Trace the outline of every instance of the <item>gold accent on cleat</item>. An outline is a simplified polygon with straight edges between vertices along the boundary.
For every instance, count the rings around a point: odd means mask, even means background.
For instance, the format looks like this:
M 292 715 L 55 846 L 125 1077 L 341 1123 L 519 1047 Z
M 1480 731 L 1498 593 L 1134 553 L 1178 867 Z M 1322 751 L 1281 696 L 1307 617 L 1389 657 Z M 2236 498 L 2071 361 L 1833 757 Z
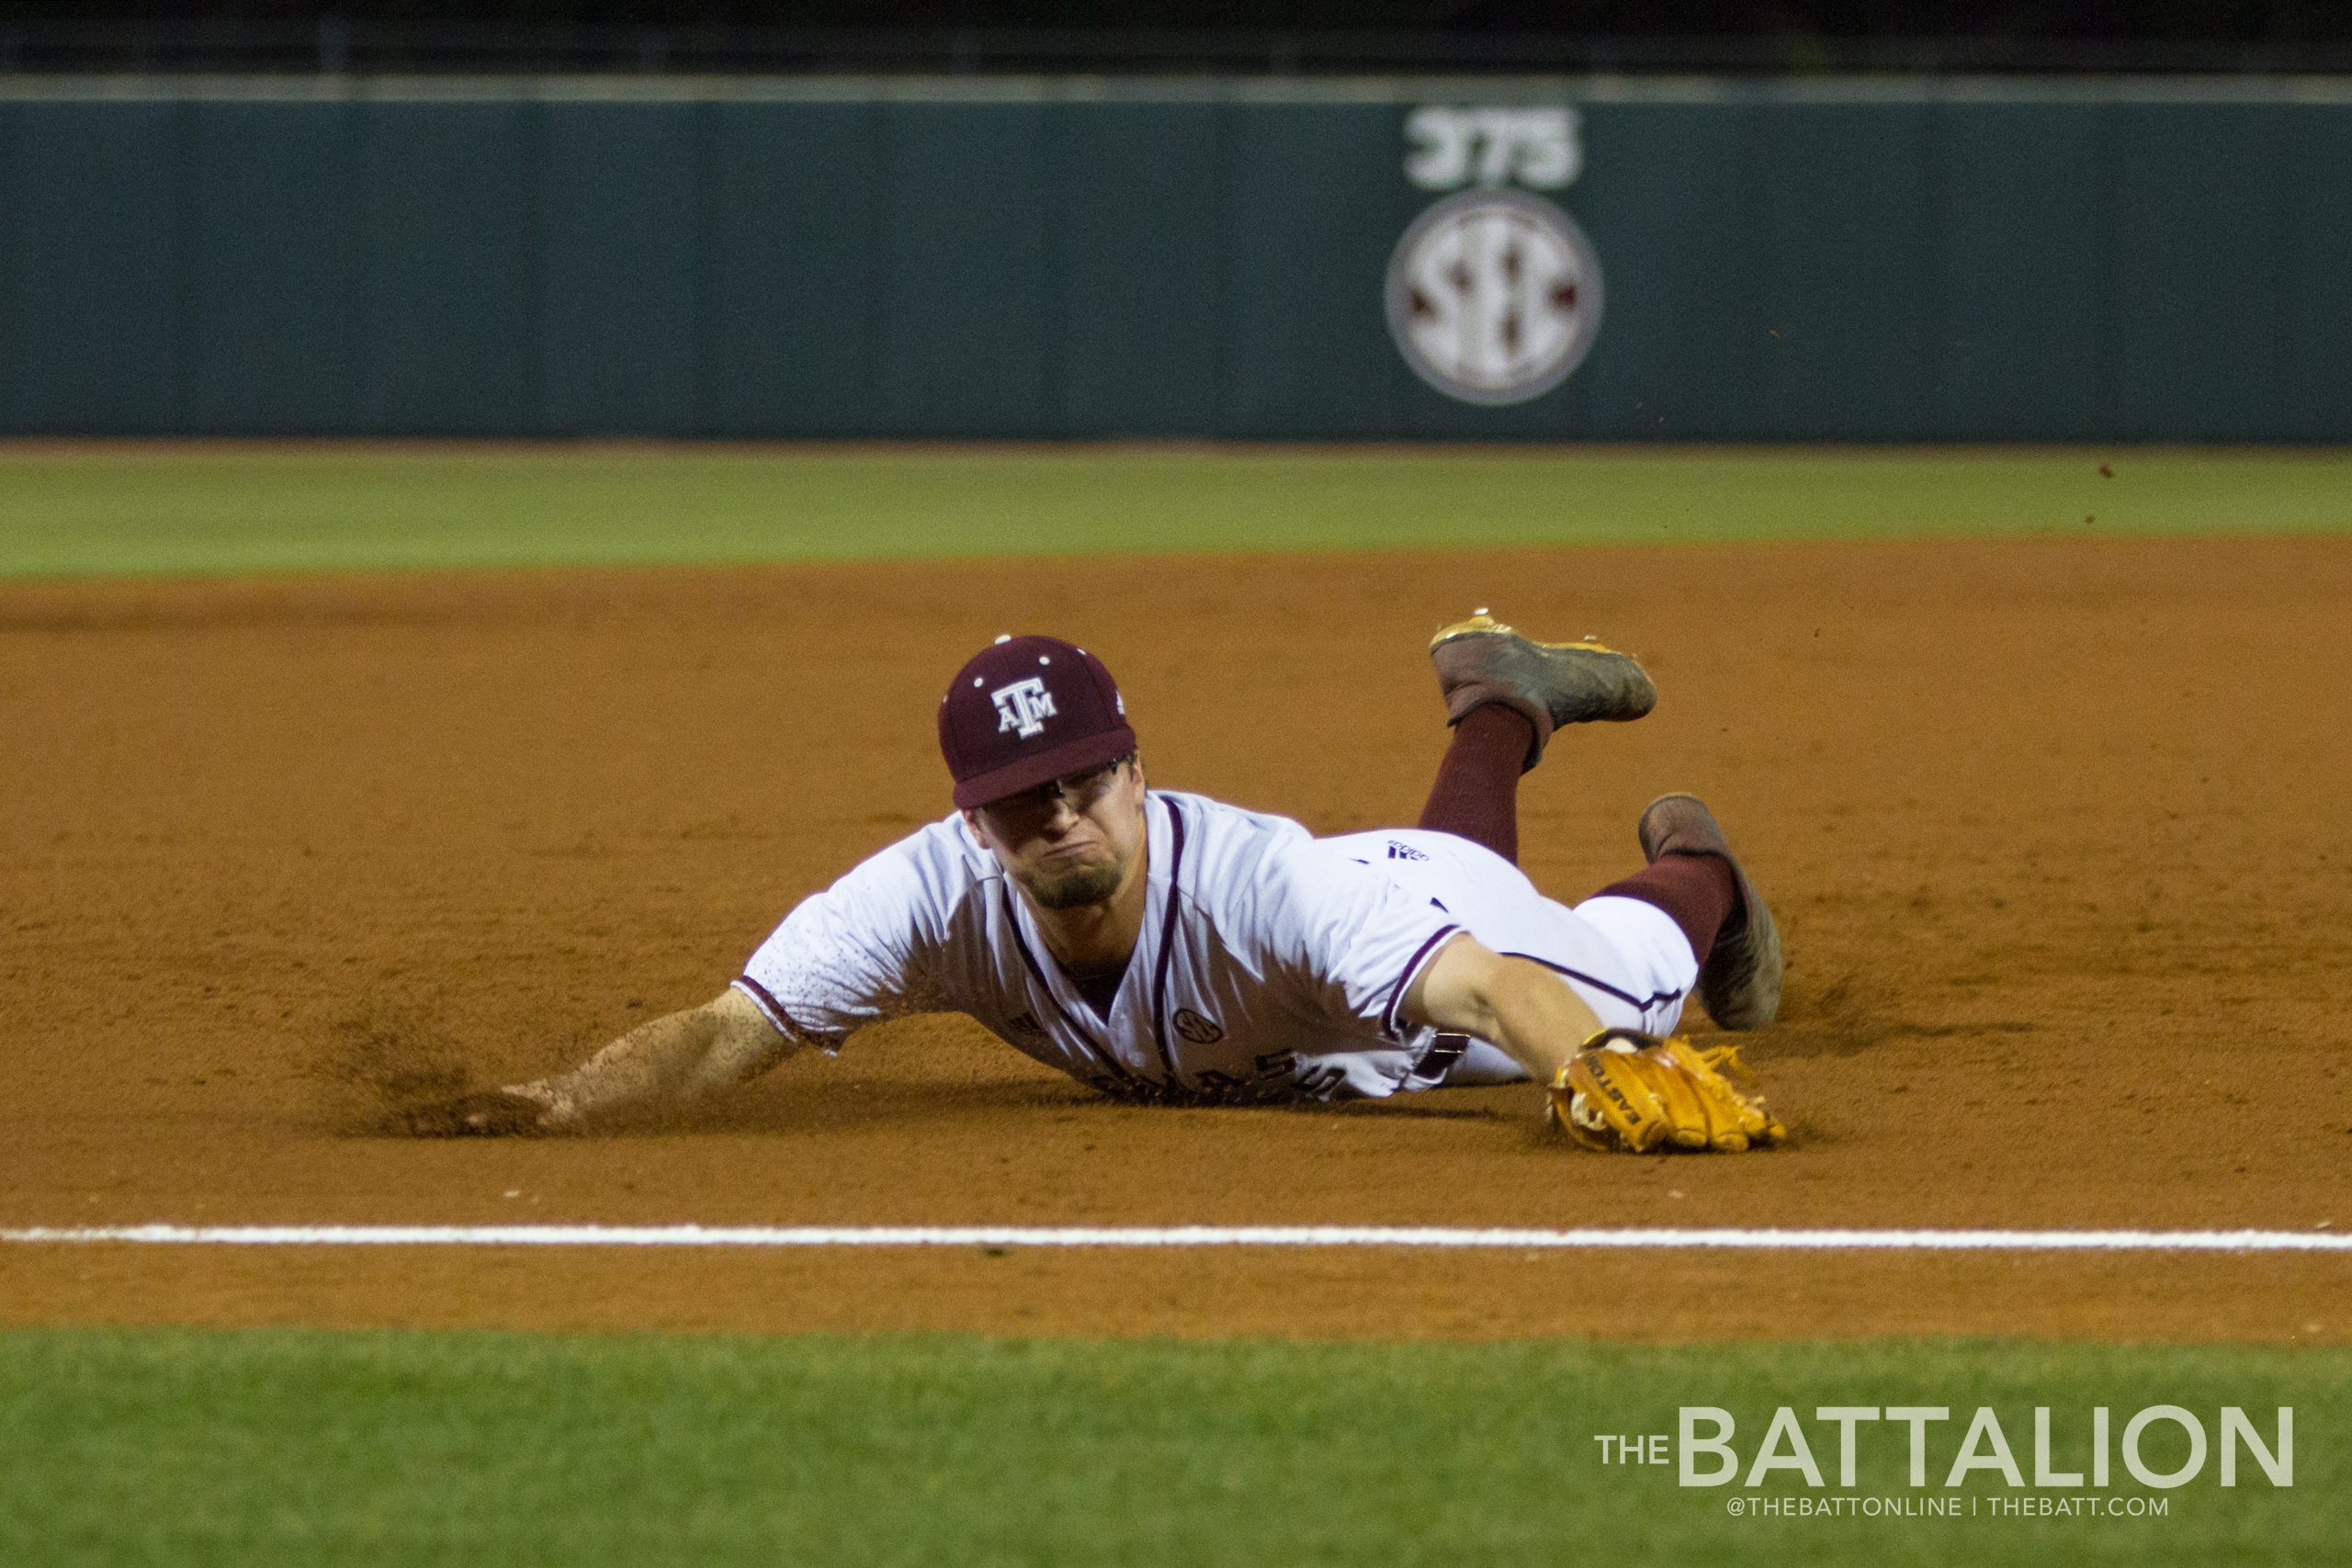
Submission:
M 1428 645 L 1432 651 L 1449 641 L 1477 636 L 1517 637 L 1534 647 L 1554 649 L 1581 649 L 1604 653 L 1613 653 L 1621 651 L 1589 637 L 1562 642 L 1544 642 L 1517 632 L 1512 626 L 1494 620 L 1485 607 L 1479 607 L 1471 616 L 1441 628 Z

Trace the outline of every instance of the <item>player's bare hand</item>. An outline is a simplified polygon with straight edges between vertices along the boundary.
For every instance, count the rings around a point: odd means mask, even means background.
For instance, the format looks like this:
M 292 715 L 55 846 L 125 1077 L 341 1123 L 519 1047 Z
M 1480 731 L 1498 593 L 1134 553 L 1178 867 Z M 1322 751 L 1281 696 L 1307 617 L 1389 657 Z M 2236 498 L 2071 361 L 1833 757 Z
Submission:
M 454 1100 L 408 1110 L 400 1118 L 401 1128 L 408 1135 L 419 1137 L 509 1136 L 538 1135 L 553 1130 L 548 1124 L 548 1106 L 537 1100 L 503 1089 L 472 1093 Z

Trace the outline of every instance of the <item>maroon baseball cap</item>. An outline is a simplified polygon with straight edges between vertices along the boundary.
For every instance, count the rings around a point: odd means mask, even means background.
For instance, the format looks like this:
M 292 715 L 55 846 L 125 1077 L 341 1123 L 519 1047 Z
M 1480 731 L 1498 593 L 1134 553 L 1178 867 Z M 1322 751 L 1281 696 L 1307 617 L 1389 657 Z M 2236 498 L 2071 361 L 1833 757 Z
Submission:
M 1001 637 L 960 669 L 941 705 L 938 722 L 941 750 L 956 784 L 953 799 L 958 808 L 975 807 L 1116 760 L 1137 749 L 1116 684 L 1102 662 L 1083 649 L 1053 637 Z

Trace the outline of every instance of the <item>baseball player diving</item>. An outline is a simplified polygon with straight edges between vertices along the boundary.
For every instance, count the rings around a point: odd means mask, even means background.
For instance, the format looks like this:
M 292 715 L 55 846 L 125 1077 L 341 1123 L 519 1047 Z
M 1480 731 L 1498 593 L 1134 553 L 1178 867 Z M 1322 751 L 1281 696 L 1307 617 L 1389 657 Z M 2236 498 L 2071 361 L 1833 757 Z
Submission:
M 1322 1100 L 1523 1080 L 1544 1089 L 1547 1113 L 1577 1143 L 1599 1150 L 1748 1149 L 1783 1136 L 1729 1049 L 1700 1050 L 1672 1033 L 1693 991 L 1719 1027 L 1750 1031 L 1775 1016 L 1783 965 L 1776 925 L 1705 805 L 1685 794 L 1652 801 L 1637 825 L 1647 866 L 1571 908 L 1542 896 L 1517 866 L 1516 785 L 1565 726 L 1641 718 L 1655 704 L 1654 687 L 1633 657 L 1592 642 L 1539 643 L 1480 613 L 1439 631 L 1430 650 L 1453 732 L 1418 827 L 1315 839 L 1297 822 L 1152 786 L 1114 677 L 1093 654 L 1049 636 L 1001 637 L 958 670 L 938 709 L 938 733 L 956 808 L 798 903 L 714 1000 L 637 1026 L 570 1071 L 412 1111 L 407 1127 L 423 1136 L 568 1133 L 675 1111 L 735 1088 L 809 1046 L 831 1055 L 863 1025 L 911 1012 L 963 1011 L 1018 1050 L 1119 1100 L 1179 1103 Z

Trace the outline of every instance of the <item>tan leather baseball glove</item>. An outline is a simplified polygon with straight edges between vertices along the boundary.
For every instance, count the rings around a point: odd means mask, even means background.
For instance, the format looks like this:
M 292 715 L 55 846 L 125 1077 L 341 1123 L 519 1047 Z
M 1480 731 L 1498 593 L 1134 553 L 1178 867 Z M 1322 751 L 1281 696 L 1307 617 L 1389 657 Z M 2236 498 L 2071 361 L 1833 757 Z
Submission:
M 1580 1145 L 1603 1152 L 1741 1151 L 1782 1141 L 1786 1131 L 1753 1089 L 1753 1080 L 1732 1045 L 1700 1050 L 1680 1037 L 1660 1037 L 1629 1030 L 1606 1030 L 1589 1039 L 1550 1085 L 1549 1115 Z

